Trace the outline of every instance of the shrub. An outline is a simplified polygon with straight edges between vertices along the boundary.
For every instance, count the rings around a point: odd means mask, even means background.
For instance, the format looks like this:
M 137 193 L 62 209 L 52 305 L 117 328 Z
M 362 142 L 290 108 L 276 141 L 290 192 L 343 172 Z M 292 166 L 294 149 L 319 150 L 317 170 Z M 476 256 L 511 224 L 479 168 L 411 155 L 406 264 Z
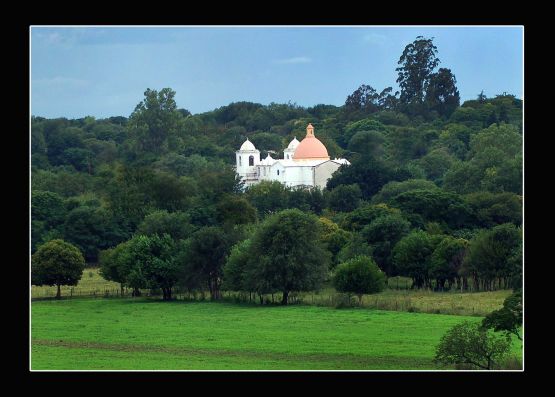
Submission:
M 466 364 L 473 368 L 490 370 L 497 366 L 508 353 L 510 346 L 510 339 L 490 333 L 478 323 L 472 323 L 465 321 L 451 328 L 441 339 L 436 351 L 434 362 L 442 364 L 455 364 L 457 365 Z
M 386 279 L 385 275 L 379 268 L 372 258 L 367 256 L 358 256 L 350 260 L 339 265 L 337 268 L 333 278 L 333 283 L 337 291 L 356 294 L 361 302 L 363 294 L 371 294 L 381 292 L 385 287 Z

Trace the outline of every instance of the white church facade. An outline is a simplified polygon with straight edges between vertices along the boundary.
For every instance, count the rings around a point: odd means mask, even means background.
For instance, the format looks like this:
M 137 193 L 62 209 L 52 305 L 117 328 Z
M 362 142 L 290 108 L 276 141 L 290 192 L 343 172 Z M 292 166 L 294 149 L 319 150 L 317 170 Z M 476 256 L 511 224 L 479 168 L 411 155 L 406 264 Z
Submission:
M 256 149 L 253 143 L 247 139 L 236 153 L 236 171 L 247 187 L 265 180 L 278 181 L 289 187 L 301 186 L 306 187 L 319 187 L 323 189 L 335 171 L 343 164 L 351 164 L 345 159 L 330 159 L 326 148 L 321 141 L 314 136 L 314 128 L 310 123 L 307 127 L 306 137 L 300 143 L 295 137 L 284 151 L 283 159 L 274 159 L 268 154 L 266 158 L 260 160 L 260 151 Z

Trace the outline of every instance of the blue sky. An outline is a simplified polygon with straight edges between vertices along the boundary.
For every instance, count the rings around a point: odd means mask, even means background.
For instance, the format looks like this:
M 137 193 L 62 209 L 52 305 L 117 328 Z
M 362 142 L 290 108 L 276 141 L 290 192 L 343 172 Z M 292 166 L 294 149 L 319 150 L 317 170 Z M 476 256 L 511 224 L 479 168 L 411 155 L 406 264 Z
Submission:
M 78 118 L 89 115 L 98 118 L 114 116 L 129 116 L 147 88 L 156 89 L 170 87 L 176 91 L 177 106 L 195 113 L 209 111 L 236 101 L 250 101 L 264 104 L 293 102 L 306 107 L 322 103 L 341 106 L 348 95 L 362 84 L 369 84 L 379 91 L 388 86 L 398 89 L 395 68 L 405 46 L 418 36 L 433 37 L 442 67 L 450 68 L 456 77 L 462 100 L 475 98 L 482 89 L 488 97 L 507 92 L 523 98 L 523 40 L 521 27 L 109 27 L 31 27 L 31 113 L 36 116 Z

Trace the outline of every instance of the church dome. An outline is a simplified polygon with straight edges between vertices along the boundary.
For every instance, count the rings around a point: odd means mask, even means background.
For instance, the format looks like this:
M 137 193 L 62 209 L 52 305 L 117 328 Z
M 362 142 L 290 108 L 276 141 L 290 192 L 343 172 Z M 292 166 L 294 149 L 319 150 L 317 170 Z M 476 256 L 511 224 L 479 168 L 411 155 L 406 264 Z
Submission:
M 287 148 L 288 149 L 296 149 L 300 142 L 296 139 L 296 136 L 289 144 Z
M 253 143 L 247 138 L 247 140 L 241 145 L 240 150 L 243 151 L 247 151 L 252 150 L 252 151 L 256 150 L 256 149 Z
M 317 139 L 314 135 L 314 128 L 310 123 L 307 128 L 307 134 L 305 138 L 300 142 L 295 151 L 293 155 L 293 160 L 314 160 L 325 159 L 329 160 L 329 156 L 326 148 L 321 141 Z

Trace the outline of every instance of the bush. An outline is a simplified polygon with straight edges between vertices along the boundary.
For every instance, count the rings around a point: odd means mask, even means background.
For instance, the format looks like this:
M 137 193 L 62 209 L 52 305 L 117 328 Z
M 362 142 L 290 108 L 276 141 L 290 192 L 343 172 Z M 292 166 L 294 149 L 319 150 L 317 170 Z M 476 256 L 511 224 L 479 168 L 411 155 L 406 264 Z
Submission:
M 367 256 L 358 256 L 350 260 L 339 265 L 337 268 L 333 278 L 333 284 L 337 291 L 356 294 L 361 302 L 363 294 L 371 294 L 381 292 L 385 287 L 386 279 L 385 275 L 379 268 L 372 258 Z
M 434 362 L 442 364 L 446 364 L 467 365 L 474 369 L 485 369 L 490 370 L 499 365 L 505 357 L 509 351 L 510 345 L 510 339 L 496 335 L 487 331 L 478 323 L 472 323 L 465 321 L 451 328 L 441 339 L 436 351 Z

